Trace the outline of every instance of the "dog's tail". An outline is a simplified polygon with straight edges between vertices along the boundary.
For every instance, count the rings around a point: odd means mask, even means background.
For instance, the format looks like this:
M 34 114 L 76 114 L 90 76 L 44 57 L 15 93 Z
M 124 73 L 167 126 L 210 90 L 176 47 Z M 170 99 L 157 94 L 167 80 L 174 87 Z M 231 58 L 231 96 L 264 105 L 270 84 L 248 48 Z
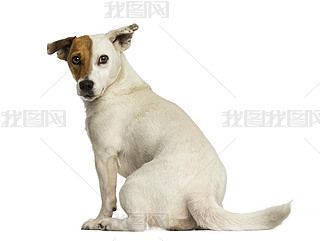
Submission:
M 283 220 L 287 218 L 290 213 L 291 209 L 291 202 L 286 204 L 281 205 L 272 207 L 259 211 L 251 213 L 241 214 L 229 212 L 225 210 L 220 206 L 214 202 L 213 198 L 203 197 L 194 197 L 189 199 L 187 204 L 189 211 L 199 227 L 203 229 L 218 230 L 262 230 L 271 229 L 281 224 Z

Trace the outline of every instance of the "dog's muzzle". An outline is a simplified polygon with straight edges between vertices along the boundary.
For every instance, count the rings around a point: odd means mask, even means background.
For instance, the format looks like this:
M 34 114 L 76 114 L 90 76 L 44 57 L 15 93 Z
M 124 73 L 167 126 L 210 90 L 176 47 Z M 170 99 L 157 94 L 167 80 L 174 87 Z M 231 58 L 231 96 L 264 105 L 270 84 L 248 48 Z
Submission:
M 89 99 L 93 97 L 94 97 L 93 89 L 94 83 L 93 81 L 89 80 L 85 79 L 87 80 L 81 80 L 83 81 L 79 82 L 80 94 L 80 96 L 82 96 Z

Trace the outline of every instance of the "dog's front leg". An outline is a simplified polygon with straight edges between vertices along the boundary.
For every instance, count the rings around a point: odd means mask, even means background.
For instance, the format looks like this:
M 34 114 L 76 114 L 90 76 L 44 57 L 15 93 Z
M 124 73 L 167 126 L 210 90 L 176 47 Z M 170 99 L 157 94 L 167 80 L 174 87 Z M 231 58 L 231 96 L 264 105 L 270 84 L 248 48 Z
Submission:
M 98 216 L 94 219 L 90 219 L 82 225 L 82 229 L 88 229 L 93 230 L 98 229 L 98 223 L 102 218 L 112 217 L 112 213 L 116 210 L 116 190 L 117 176 L 118 162 L 119 162 L 117 154 L 113 153 L 108 153 L 107 155 L 103 155 L 95 154 L 95 163 L 98 176 L 99 180 L 100 189 L 102 202 L 101 208 Z

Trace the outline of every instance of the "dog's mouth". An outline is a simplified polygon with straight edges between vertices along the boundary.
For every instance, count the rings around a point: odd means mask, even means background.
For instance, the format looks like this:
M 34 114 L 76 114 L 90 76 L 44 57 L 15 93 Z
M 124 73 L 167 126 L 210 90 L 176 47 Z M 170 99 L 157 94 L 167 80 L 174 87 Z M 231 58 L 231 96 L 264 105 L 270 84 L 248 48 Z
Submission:
M 97 96 L 91 95 L 82 95 L 81 97 L 83 100 L 90 101 L 94 100 L 96 97 Z
M 80 97 L 84 100 L 89 101 L 91 101 L 99 97 L 104 93 L 105 89 L 106 88 L 103 88 L 100 93 L 101 94 L 98 94 L 94 95 L 93 92 L 84 92 L 80 93 Z
M 83 97 L 89 99 L 93 98 L 95 96 L 91 95 L 87 94 L 88 95 L 84 95 Z
M 102 88 L 102 89 L 99 94 L 94 94 L 94 92 L 92 91 L 84 92 L 86 91 L 78 91 L 78 96 L 79 94 L 80 98 L 86 101 L 92 101 L 99 97 L 103 94 L 106 89 L 107 88 Z
M 80 96 L 83 100 L 90 101 L 91 101 L 97 97 L 92 93 L 81 93 Z

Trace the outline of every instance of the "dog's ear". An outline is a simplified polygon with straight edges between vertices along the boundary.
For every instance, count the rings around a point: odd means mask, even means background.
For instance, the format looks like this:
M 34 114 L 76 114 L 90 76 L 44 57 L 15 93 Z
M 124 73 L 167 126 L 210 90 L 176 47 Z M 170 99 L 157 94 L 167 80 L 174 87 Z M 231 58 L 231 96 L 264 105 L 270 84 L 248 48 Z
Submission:
M 131 44 L 131 40 L 134 32 L 135 31 L 139 28 L 137 24 L 132 24 L 132 25 L 114 30 L 111 30 L 111 31 L 107 33 L 107 35 L 114 46 L 119 52 L 124 51 L 129 48 Z
M 47 53 L 50 55 L 56 52 L 57 52 L 57 57 L 62 60 L 67 60 L 67 57 L 71 46 L 73 41 L 76 37 L 67 37 L 69 38 L 62 39 L 54 42 L 47 45 Z

